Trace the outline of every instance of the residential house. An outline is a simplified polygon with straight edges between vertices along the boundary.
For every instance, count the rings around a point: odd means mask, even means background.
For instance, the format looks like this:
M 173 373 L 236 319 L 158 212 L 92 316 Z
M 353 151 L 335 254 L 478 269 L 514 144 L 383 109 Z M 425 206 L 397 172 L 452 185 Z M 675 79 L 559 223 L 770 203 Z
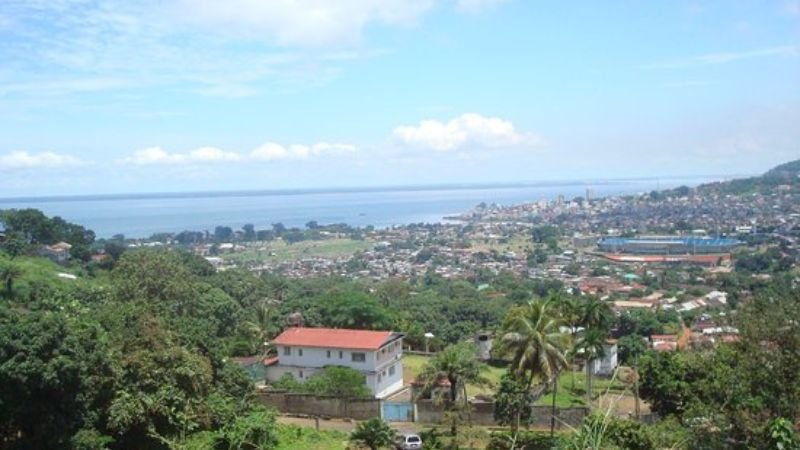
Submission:
M 666 335 L 657 335 L 655 334 L 650 336 L 651 348 L 657 351 L 673 351 L 677 350 L 678 344 L 678 336 L 674 334 Z
M 70 258 L 70 252 L 72 245 L 68 243 L 64 242 L 59 242 L 52 245 L 42 247 L 40 250 L 40 255 L 47 257 L 56 262 L 60 264 L 67 262 Z
M 605 376 L 612 376 L 618 365 L 618 345 L 617 340 L 609 338 L 603 346 L 603 357 L 597 358 L 591 361 L 591 370 L 594 375 Z
M 271 342 L 277 348 L 278 360 L 275 364 L 268 366 L 266 374 L 267 380 L 273 382 L 288 373 L 300 381 L 304 381 L 327 366 L 342 366 L 356 369 L 365 376 L 365 383 L 374 397 L 383 398 L 403 388 L 402 345 L 403 334 L 390 331 L 378 331 L 296 327 L 290 327 Z

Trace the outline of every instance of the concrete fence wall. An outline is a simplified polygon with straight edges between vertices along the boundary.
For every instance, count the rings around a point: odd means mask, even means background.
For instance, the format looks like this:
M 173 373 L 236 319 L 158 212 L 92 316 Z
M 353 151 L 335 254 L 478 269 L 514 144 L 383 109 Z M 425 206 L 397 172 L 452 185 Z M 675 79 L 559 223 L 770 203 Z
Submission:
M 274 408 L 283 413 L 316 416 L 334 418 L 349 418 L 357 420 L 364 420 L 381 416 L 381 401 L 377 399 L 352 399 L 280 392 L 259 392 L 258 397 L 259 401 L 266 406 Z
M 462 412 L 462 418 L 476 425 L 491 426 L 497 425 L 494 419 L 494 402 L 471 402 L 469 411 Z M 589 413 L 589 408 L 581 407 L 573 407 L 571 408 L 556 408 L 556 428 L 560 429 L 568 426 L 575 428 L 581 426 L 585 418 Z M 445 413 L 444 407 L 429 400 L 416 401 L 417 421 L 427 423 L 441 423 Z M 550 427 L 552 408 L 545 406 L 534 406 L 532 427 Z
M 381 417 L 382 401 L 377 399 L 352 399 L 280 392 L 265 391 L 258 394 L 260 402 L 283 413 L 335 418 L 348 418 L 356 420 L 365 420 L 375 417 Z M 462 413 L 464 419 L 476 425 L 493 426 L 497 425 L 494 419 L 494 402 L 471 402 L 469 412 Z M 572 408 L 556 408 L 556 425 L 559 430 L 568 426 L 575 428 L 580 427 L 584 419 L 589 413 L 589 409 L 584 407 L 574 407 Z M 416 421 L 424 423 L 441 423 L 445 413 L 444 407 L 429 400 L 418 400 L 416 404 Z M 551 408 L 547 406 L 535 406 L 532 427 L 549 427 L 551 419 Z

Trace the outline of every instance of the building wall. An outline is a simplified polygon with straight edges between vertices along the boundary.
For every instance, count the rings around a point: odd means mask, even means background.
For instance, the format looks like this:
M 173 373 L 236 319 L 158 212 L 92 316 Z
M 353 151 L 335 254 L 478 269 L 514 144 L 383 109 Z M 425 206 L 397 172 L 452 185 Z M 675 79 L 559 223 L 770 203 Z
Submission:
M 342 418 L 349 418 L 357 420 L 365 420 L 375 417 L 381 417 L 381 401 L 376 399 L 349 399 L 301 394 L 297 394 L 277 392 L 261 392 L 257 397 L 260 402 L 269 407 L 274 408 L 283 413 L 292 414 L 299 414 L 319 417 Z
M 389 363 L 398 359 L 402 354 L 402 339 L 398 339 L 376 351 L 340 349 L 332 345 L 330 348 L 324 348 L 289 346 L 277 345 L 279 365 L 315 368 L 320 368 L 330 365 L 343 366 L 366 372 L 374 372 Z M 363 362 L 353 360 L 353 354 L 364 354 L 365 358 Z M 287 347 L 290 353 L 286 354 Z
M 597 375 L 608 376 L 612 375 L 618 365 L 618 348 L 616 344 L 604 346 L 605 357 L 592 361 L 592 373 Z
M 286 351 L 287 346 L 277 346 L 279 363 L 268 368 L 266 376 L 268 381 L 275 382 L 287 373 L 292 374 L 298 381 L 303 381 L 321 370 L 326 366 L 334 365 L 348 367 L 359 371 L 366 376 L 366 384 L 372 394 L 379 398 L 384 397 L 402 388 L 403 384 L 402 353 L 402 339 L 398 339 L 375 351 L 339 349 L 335 347 L 327 348 L 303 347 L 291 346 L 287 356 Z M 366 359 L 362 362 L 353 360 L 353 353 L 362 353 Z
M 367 375 L 367 384 L 375 397 L 379 398 L 383 398 L 399 390 L 403 387 L 403 369 L 402 360 L 399 359 L 392 362 L 385 364 L 374 374 Z
M 469 420 L 472 424 L 484 426 L 496 426 L 497 424 L 494 419 L 494 402 L 471 402 L 469 406 L 469 413 L 462 412 L 463 420 Z M 569 428 L 575 429 L 582 426 L 583 421 L 589 413 L 589 409 L 584 407 L 577 407 L 573 408 L 556 408 L 556 429 Z M 430 400 L 416 401 L 416 421 L 424 423 L 441 423 L 446 411 L 444 407 Z M 532 426 L 542 428 L 550 426 L 552 409 L 548 406 L 533 406 L 533 413 Z

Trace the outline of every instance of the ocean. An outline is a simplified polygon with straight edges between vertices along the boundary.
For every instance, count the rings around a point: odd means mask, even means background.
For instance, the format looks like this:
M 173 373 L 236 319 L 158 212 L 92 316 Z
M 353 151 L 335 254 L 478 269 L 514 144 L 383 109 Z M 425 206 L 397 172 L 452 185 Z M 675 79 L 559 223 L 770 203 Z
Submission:
M 218 224 L 238 229 L 250 222 L 258 229 L 268 228 L 279 222 L 289 227 L 302 227 L 313 219 L 320 224 L 345 223 L 350 225 L 383 227 L 413 223 L 430 223 L 443 222 L 446 216 L 468 211 L 481 202 L 508 205 L 547 199 L 552 200 L 562 195 L 567 199 L 585 195 L 588 186 L 596 197 L 639 193 L 685 185 L 691 186 L 710 181 L 709 177 L 627 180 L 582 182 L 410 187 L 350 189 L 219 192 L 58 197 L 0 198 L 0 209 L 19 208 L 36 208 L 51 216 L 60 216 L 66 220 L 83 225 L 95 231 L 99 238 L 122 234 L 129 238 L 143 238 L 159 232 L 212 231 Z

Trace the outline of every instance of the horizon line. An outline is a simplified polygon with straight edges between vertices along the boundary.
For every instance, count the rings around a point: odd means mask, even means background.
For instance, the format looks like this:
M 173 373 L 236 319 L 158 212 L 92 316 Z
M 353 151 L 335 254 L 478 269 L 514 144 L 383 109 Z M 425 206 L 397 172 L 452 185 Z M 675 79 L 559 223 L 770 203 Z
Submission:
M 47 195 L 33 195 L 13 197 L 0 197 L 0 203 L 49 202 L 91 201 L 184 198 L 248 197 L 274 195 L 298 195 L 377 192 L 410 192 L 421 191 L 482 189 L 486 188 L 505 189 L 532 187 L 585 185 L 589 187 L 596 185 L 610 185 L 641 181 L 675 180 L 684 179 L 703 179 L 707 182 L 719 181 L 741 177 L 754 176 L 751 174 L 717 174 L 713 175 L 682 175 L 660 176 L 621 177 L 611 178 L 501 182 L 468 182 L 433 184 L 355 186 L 261 189 L 245 189 L 194 191 L 137 192 L 125 192 L 101 194 Z

